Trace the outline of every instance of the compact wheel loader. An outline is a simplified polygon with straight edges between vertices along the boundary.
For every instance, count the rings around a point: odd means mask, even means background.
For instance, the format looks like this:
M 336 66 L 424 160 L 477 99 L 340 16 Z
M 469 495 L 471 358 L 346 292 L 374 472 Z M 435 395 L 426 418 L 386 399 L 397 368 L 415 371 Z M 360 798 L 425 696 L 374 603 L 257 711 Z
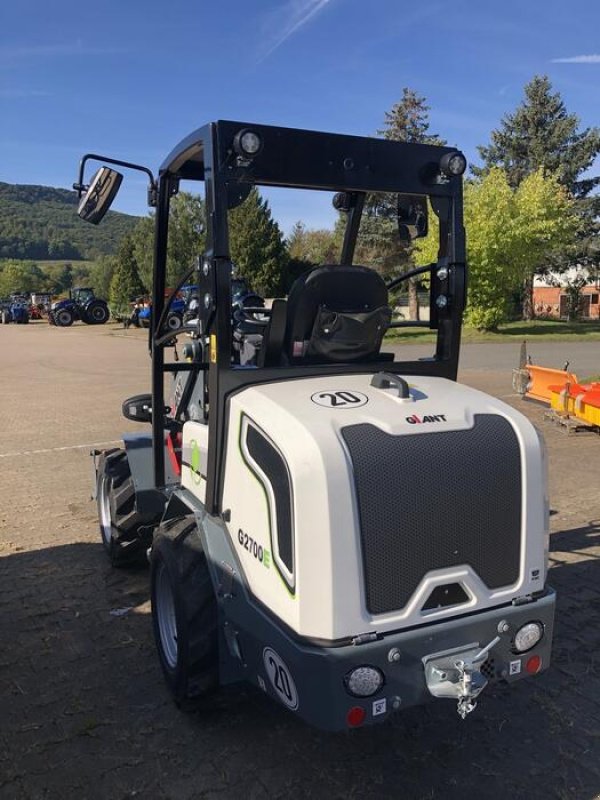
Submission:
M 156 227 L 151 330 L 152 392 L 125 400 L 123 415 L 151 426 L 147 431 L 123 436 L 123 448 L 94 453 L 100 526 L 107 554 L 115 566 L 150 555 L 153 632 L 166 682 L 179 707 L 202 705 L 223 685 L 248 681 L 311 725 L 336 731 L 381 722 L 402 709 L 438 698 L 452 699 L 463 718 L 474 709 L 486 686 L 499 680 L 509 684 L 548 668 L 556 597 L 547 585 L 548 507 L 544 448 L 529 420 L 501 401 L 456 382 L 466 278 L 462 201 L 463 154 L 454 149 L 219 120 L 195 131 L 172 150 L 155 178 L 147 167 L 88 154 L 82 159 L 78 184 L 80 217 L 98 223 L 114 197 L 123 176 L 107 164 L 146 171 Z M 228 211 L 242 203 L 254 186 L 328 191 L 347 222 L 338 263 L 318 266 L 296 279 L 287 298 L 232 313 L 232 267 L 228 236 Z M 199 316 L 174 333 L 166 324 L 173 294 L 164 300 L 170 201 L 182 180 L 203 182 L 206 208 L 206 250 L 180 282 L 198 285 Z M 380 195 L 393 196 L 399 237 L 409 241 L 427 232 L 428 208 L 439 218 L 438 261 L 409 271 L 386 283 L 372 267 L 352 263 L 361 217 Z M 388 351 L 384 335 L 391 327 L 415 324 L 392 320 L 389 293 L 404 280 L 417 276 L 429 283 L 431 299 L 428 326 L 438 334 L 432 357 L 409 361 Z M 87 186 L 83 176 L 89 159 L 105 162 Z M 176 336 L 184 359 L 170 357 Z M 165 393 L 165 376 L 172 377 L 171 397 Z

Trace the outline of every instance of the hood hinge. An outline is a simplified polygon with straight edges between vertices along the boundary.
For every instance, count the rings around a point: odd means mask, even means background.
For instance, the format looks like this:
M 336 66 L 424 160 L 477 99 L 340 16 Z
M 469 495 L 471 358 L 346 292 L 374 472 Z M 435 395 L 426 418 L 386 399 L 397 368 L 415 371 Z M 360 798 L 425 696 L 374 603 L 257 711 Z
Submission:
M 379 636 L 378 632 L 366 632 L 352 637 L 351 641 L 352 645 L 356 646 L 364 644 L 370 642 L 378 640 Z

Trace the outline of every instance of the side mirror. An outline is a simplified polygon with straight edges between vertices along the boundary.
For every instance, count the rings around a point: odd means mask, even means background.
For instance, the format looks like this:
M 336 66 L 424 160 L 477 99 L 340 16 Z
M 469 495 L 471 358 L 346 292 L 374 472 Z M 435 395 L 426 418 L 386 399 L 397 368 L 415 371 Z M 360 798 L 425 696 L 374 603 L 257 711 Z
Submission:
M 98 224 L 103 218 L 109 209 L 120 187 L 123 178 L 121 174 L 107 167 L 101 167 L 95 174 L 80 201 L 77 212 L 80 218 L 93 224 Z
M 124 417 L 130 420 L 138 422 L 152 422 L 152 398 L 151 394 L 143 394 L 131 397 L 124 401 L 122 405 L 122 412 Z
M 415 195 L 398 195 L 397 217 L 399 234 L 401 239 L 405 241 L 411 241 L 417 238 L 426 237 L 428 232 L 428 221 L 427 198 L 423 196 Z

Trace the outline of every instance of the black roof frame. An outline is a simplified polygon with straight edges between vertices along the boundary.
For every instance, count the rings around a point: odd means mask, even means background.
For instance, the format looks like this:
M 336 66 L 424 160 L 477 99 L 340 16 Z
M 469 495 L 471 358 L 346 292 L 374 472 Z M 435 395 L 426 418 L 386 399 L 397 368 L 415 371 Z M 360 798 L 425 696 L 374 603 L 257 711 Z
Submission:
M 169 206 L 171 196 L 178 190 L 180 180 L 204 180 L 207 221 L 206 249 L 199 263 L 198 278 L 203 330 L 210 338 L 208 373 L 208 395 L 210 399 L 206 508 L 211 515 L 224 512 L 221 505 L 228 401 L 233 393 L 254 384 L 319 375 L 373 373 L 381 369 L 410 375 L 433 375 L 456 380 L 463 309 L 466 297 L 466 272 L 461 177 L 442 177 L 439 167 L 441 156 L 456 149 L 220 120 L 196 130 L 175 147 L 160 167 L 155 232 L 152 329 L 151 336 L 153 409 L 164 408 L 164 373 L 174 369 L 164 361 L 164 339 L 157 329 L 164 305 Z M 432 264 L 433 296 L 444 293 L 450 300 L 446 308 L 438 309 L 433 302 L 431 327 L 438 329 L 435 357 L 417 361 L 295 366 L 276 368 L 235 368 L 231 363 L 231 264 L 228 239 L 227 211 L 232 192 L 248 184 L 350 192 L 353 199 L 343 249 L 342 262 L 351 264 L 363 199 L 367 192 L 390 192 L 428 196 L 440 217 L 440 248 L 438 265 L 447 266 L 447 276 L 440 280 Z M 154 482 L 159 491 L 165 484 L 165 423 L 162 413 L 153 414 Z M 234 135 L 247 128 L 261 136 L 262 148 L 254 159 L 243 158 L 233 150 Z

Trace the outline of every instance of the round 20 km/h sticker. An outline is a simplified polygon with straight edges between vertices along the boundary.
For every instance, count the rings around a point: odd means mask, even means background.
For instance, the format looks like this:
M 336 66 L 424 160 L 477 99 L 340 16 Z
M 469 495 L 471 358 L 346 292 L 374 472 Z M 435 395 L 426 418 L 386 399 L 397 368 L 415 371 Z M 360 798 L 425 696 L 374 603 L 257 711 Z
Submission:
M 364 405 L 368 402 L 368 397 L 364 394 L 360 392 L 352 390 L 337 390 L 333 391 L 328 391 L 316 392 L 311 396 L 311 400 L 318 405 L 330 408 L 357 408 Z
M 291 710 L 297 710 L 299 701 L 297 690 L 290 672 L 285 663 L 273 649 L 268 647 L 263 650 L 263 659 L 266 671 L 270 681 L 279 699 Z

